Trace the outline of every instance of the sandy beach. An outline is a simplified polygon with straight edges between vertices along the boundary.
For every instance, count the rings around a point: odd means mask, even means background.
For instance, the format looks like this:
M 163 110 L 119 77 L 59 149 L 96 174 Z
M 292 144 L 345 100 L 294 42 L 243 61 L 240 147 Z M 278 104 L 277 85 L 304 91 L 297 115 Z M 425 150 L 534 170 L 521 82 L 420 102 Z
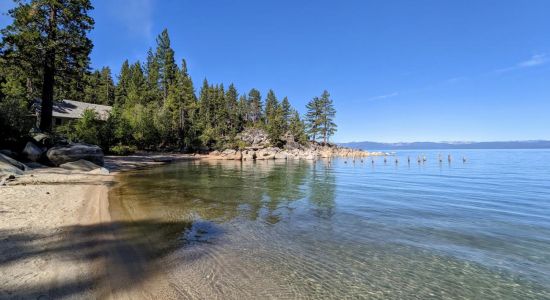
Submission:
M 141 155 L 121 157 L 105 157 L 105 166 L 111 174 L 94 174 L 83 172 L 68 171 L 60 168 L 47 168 L 30 171 L 0 188 L 0 284 L 0 299 L 7 299 L 34 298 L 32 299 L 82 298 L 145 298 L 162 292 L 152 290 L 150 286 L 141 285 L 137 282 L 141 259 L 132 250 L 134 246 L 148 244 L 144 237 L 138 235 L 138 231 L 112 219 L 109 211 L 108 190 L 115 182 L 115 175 L 119 172 L 152 166 L 185 159 L 193 159 L 193 156 L 177 154 Z M 155 290 L 162 289 L 162 284 L 155 284 Z M 131 280 L 132 290 L 126 290 L 130 285 Z

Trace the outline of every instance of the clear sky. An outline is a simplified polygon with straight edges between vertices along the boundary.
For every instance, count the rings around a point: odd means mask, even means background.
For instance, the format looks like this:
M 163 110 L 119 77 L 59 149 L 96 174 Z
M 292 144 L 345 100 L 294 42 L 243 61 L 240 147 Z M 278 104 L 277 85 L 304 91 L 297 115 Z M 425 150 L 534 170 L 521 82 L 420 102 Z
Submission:
M 326 89 L 331 93 L 336 106 L 339 129 L 333 140 L 339 142 L 367 140 L 385 142 L 408 141 L 474 141 L 550 139 L 550 0 L 417 0 L 298 1 L 294 0 L 261 1 L 251 0 L 184 0 L 92 0 L 96 25 L 91 37 L 95 45 L 92 55 L 92 67 L 110 66 L 117 74 L 123 59 L 143 60 L 148 48 L 155 46 L 155 38 L 164 28 L 168 28 L 178 61 L 185 58 L 197 88 L 205 78 L 214 83 L 235 84 L 241 93 L 255 86 L 265 94 L 271 87 L 279 97 L 286 96 L 303 113 L 306 102 Z M 0 0 L 0 10 L 6 11 L 8 0 Z M 0 25 L 4 26 L 8 20 L 0 15 Z

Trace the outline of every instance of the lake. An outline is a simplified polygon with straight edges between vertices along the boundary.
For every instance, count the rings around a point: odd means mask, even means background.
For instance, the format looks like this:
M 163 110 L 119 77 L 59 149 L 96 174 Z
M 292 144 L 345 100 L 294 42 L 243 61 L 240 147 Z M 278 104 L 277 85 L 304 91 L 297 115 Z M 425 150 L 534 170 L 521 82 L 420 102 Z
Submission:
M 119 183 L 110 192 L 110 209 L 113 219 L 146 224 L 138 227 L 140 234 L 150 237 L 148 245 L 138 245 L 148 263 L 141 271 L 160 273 L 174 294 L 182 297 L 235 299 L 252 298 L 389 298 L 550 299 L 550 150 L 429 150 L 399 152 L 396 157 L 377 157 L 360 160 L 277 161 L 240 162 L 232 161 L 189 161 L 118 175 Z M 426 155 L 427 162 L 418 163 L 416 157 Z M 447 153 L 452 155 L 453 161 L 447 162 Z M 437 161 L 440 153 L 444 161 Z

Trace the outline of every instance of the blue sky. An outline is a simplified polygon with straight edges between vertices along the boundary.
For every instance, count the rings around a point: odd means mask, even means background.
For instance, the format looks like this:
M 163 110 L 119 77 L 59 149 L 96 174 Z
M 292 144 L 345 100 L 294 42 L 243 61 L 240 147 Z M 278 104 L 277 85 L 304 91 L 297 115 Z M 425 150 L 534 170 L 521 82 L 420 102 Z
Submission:
M 240 93 L 256 86 L 264 96 L 270 87 L 280 97 L 287 96 L 302 113 L 306 102 L 326 89 L 332 94 L 337 110 L 338 133 L 333 139 L 338 142 L 367 140 L 384 142 L 407 141 L 473 141 L 550 139 L 550 1 L 544 0 L 462 0 L 312 1 L 257 1 L 203 0 L 197 1 L 161 0 L 95 0 L 93 15 L 97 24 L 91 36 L 95 45 L 92 55 L 93 67 L 109 66 L 117 73 L 124 59 L 143 60 L 148 48 L 155 46 L 155 36 L 167 27 L 178 59 L 185 58 L 197 88 L 206 76 L 210 82 L 235 83 Z M 6 11 L 7 3 L 0 0 L 0 10 Z M 1 16 L 0 26 L 7 24 L 6 16 Z

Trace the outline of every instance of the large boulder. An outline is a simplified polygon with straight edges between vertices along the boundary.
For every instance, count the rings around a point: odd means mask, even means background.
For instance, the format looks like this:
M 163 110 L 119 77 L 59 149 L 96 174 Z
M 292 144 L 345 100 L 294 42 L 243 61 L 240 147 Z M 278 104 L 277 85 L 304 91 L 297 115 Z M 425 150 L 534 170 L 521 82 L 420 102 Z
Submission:
M 29 140 L 26 145 L 22 152 L 23 156 L 29 160 L 35 162 L 39 161 L 42 157 L 46 149 L 43 148 L 30 141 Z
M 4 162 L 5 164 L 9 164 L 17 168 L 22 171 L 24 171 L 28 170 L 28 167 L 24 164 L 8 156 L 1 153 L 0 154 L 0 162 Z
M 47 157 L 54 165 L 58 166 L 62 164 L 79 160 L 86 160 L 92 162 L 97 165 L 102 166 L 104 165 L 104 154 L 101 148 L 95 145 L 83 144 L 69 144 L 69 145 L 53 147 L 47 151 Z
M 242 160 L 246 160 L 251 161 L 255 159 L 256 157 L 256 152 L 253 150 L 243 150 L 242 153 Z
M 277 154 L 278 150 L 277 148 L 270 148 L 261 149 L 257 151 L 256 156 L 256 160 L 268 160 L 275 159 L 275 155 Z
M 284 151 L 280 151 L 276 153 L 274 157 L 276 159 L 287 159 L 289 155 L 288 152 Z
M 6 149 L 1 149 L 0 152 L 0 154 L 2 154 L 9 157 L 14 159 L 18 157 L 17 153 L 13 151 Z
M 17 167 L 11 164 L 4 161 L 0 160 L 0 177 L 2 177 L 12 175 L 22 175 L 23 173 L 23 171 Z

